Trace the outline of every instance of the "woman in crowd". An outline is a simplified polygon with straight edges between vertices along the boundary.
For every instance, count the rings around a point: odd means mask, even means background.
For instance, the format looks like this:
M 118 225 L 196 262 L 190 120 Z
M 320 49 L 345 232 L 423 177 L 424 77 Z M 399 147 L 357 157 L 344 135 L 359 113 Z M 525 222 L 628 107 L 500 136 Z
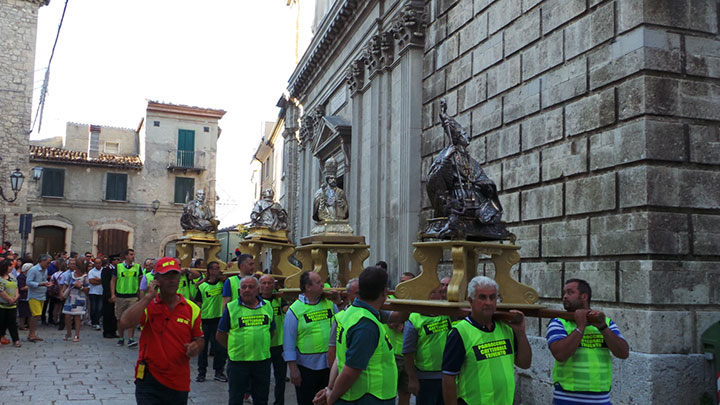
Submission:
M 63 308 L 63 314 L 65 314 L 66 334 L 65 340 L 70 340 L 71 336 L 72 324 L 74 324 L 76 334 L 72 338 L 73 342 L 78 342 L 82 316 L 86 315 L 87 299 L 87 295 L 89 291 L 89 280 L 86 274 L 78 267 L 75 259 L 70 259 L 68 262 L 69 275 L 65 278 L 62 292 L 62 296 L 65 297 L 65 304 Z
M 52 284 L 48 289 L 47 294 L 52 303 L 49 306 L 49 324 L 58 325 L 58 330 L 63 330 L 65 326 L 64 318 L 61 313 L 64 303 L 64 299 L 61 293 L 64 281 L 64 280 L 69 273 L 67 263 L 67 261 L 58 258 L 55 265 L 59 268 L 49 277 Z
M 16 318 L 16 309 L 19 296 L 16 278 L 10 274 L 11 260 L 3 260 L 0 264 L 0 335 L 4 335 L 6 330 L 9 331 L 12 341 L 15 347 L 21 347 L 22 345 L 19 340 Z
M 21 271 L 17 278 L 19 294 L 19 300 L 17 304 L 18 316 L 19 330 L 28 330 L 28 321 L 31 315 L 31 314 L 27 297 L 28 293 L 28 287 L 26 284 L 26 278 L 28 270 L 34 265 L 30 262 L 25 262 L 21 267 Z

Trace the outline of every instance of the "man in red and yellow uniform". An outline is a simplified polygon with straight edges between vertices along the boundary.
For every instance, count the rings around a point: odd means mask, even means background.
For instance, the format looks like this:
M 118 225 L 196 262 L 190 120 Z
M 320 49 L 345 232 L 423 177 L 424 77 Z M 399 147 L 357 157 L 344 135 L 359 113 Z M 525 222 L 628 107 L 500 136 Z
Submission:
M 133 328 L 139 324 L 143 327 L 136 370 L 136 400 L 138 404 L 186 404 L 190 387 L 190 358 L 196 356 L 205 345 L 201 328 L 200 310 L 197 305 L 176 293 L 179 284 L 180 272 L 179 261 L 173 258 L 165 257 L 158 260 L 155 266 L 155 278 L 148 287 L 147 293 L 142 299 L 125 311 L 118 323 L 119 328 Z

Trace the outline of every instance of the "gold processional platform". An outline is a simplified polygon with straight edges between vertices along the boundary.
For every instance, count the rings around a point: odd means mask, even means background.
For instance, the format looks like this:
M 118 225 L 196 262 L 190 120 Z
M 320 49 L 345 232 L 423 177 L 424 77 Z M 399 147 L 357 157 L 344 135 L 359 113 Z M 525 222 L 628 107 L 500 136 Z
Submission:
M 545 307 L 537 304 L 539 297 L 536 290 L 513 279 L 510 273 L 511 268 L 520 261 L 519 246 L 492 242 L 480 242 L 461 240 L 440 240 L 413 243 L 415 260 L 421 265 L 421 273 L 414 278 L 398 284 L 394 292 L 394 299 L 389 299 L 385 306 L 385 309 L 432 314 L 460 315 L 469 313 L 469 303 L 467 297 L 468 284 L 477 274 L 478 261 L 481 255 L 489 256 L 495 267 L 495 280 L 498 284 L 501 303 L 498 304 L 498 309 L 518 309 L 524 312 L 534 312 Z M 450 250 L 452 263 L 452 276 L 447 291 L 447 301 L 429 300 L 430 293 L 441 285 L 437 270 L 446 250 Z
M 302 273 L 301 269 L 291 263 L 288 259 L 296 252 L 295 245 L 289 241 L 287 230 L 281 230 L 273 231 L 266 227 L 258 227 L 254 228 L 250 228 L 248 235 L 239 244 L 239 250 L 244 254 L 251 254 L 256 262 L 260 259 L 260 254 L 269 250 L 273 253 L 271 255 L 270 272 L 275 278 L 287 281 L 291 277 Z M 224 274 L 238 274 L 239 270 L 237 266 L 237 262 L 234 262 L 232 267 L 227 270 Z
M 182 237 L 177 240 L 176 245 L 177 256 L 181 262 L 181 268 L 188 268 L 195 271 L 205 271 L 205 268 L 191 268 L 192 262 L 193 252 L 195 248 L 201 248 L 203 251 L 203 257 L 206 263 L 213 261 L 218 262 L 222 271 L 225 271 L 228 265 L 217 257 L 221 250 L 221 244 L 217 239 L 215 233 L 207 233 L 196 230 L 185 230 Z

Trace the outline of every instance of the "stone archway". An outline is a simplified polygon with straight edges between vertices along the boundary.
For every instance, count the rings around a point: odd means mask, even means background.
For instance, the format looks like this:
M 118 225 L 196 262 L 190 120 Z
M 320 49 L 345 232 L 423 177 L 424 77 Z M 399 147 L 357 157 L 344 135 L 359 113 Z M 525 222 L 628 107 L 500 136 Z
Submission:
M 73 226 L 70 221 L 62 217 L 58 216 L 54 218 L 50 218 L 38 215 L 32 224 L 32 230 L 28 238 L 29 245 L 27 250 L 35 260 L 41 254 L 46 253 L 45 250 L 52 249 L 58 249 L 58 251 L 70 251 L 71 249 Z M 44 251 L 36 250 L 36 239 L 38 229 L 40 229 L 40 237 L 37 241 L 41 246 L 37 246 Z M 49 239 L 53 240 L 59 236 L 64 231 L 61 244 L 56 241 L 50 242 Z M 53 254 L 59 252 L 54 252 L 48 251 L 47 253 Z M 53 236 L 53 232 L 58 234 Z M 55 231 L 51 230 L 55 227 Z

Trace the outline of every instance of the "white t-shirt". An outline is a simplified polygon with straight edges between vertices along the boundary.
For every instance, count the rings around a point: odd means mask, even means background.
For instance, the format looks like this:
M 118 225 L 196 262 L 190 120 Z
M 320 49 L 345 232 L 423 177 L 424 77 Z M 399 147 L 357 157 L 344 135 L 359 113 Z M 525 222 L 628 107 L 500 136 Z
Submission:
M 102 284 L 96 285 L 95 285 L 91 283 L 90 286 L 89 290 L 89 294 L 94 295 L 102 295 L 103 293 L 103 288 Z M 92 268 L 88 274 L 88 278 L 91 279 L 101 279 L 101 271 L 100 269 Z

